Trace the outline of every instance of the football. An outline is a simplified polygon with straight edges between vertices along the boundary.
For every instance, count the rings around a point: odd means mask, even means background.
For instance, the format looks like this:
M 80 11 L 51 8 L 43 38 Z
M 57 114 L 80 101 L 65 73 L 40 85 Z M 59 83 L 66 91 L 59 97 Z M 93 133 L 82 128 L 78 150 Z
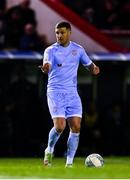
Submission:
M 89 155 L 88 155 L 86 159 L 85 160 L 85 166 L 90 167 L 102 167 L 104 164 L 104 160 L 102 156 L 98 154 L 94 153 Z

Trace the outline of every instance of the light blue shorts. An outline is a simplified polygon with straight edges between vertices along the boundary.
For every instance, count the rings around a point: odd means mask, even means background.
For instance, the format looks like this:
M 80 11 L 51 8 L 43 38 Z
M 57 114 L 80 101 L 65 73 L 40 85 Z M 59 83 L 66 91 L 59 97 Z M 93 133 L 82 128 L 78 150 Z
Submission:
M 73 93 L 56 92 L 52 91 L 53 92 L 47 92 L 47 98 L 49 110 L 51 115 L 52 119 L 58 117 L 63 117 L 67 119 L 67 118 L 76 116 L 77 117 L 81 117 L 82 119 L 82 107 L 81 100 L 77 92 Z

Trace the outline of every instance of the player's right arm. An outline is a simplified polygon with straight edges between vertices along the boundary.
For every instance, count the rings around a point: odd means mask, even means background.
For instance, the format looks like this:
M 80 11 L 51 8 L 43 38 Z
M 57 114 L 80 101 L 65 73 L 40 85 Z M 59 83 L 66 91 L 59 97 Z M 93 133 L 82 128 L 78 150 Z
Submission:
M 48 74 L 51 69 L 51 64 L 47 63 L 46 63 L 42 65 L 37 66 L 42 70 L 43 73 Z
M 52 67 L 52 62 L 53 58 L 52 57 L 52 53 L 50 48 L 47 48 L 44 53 L 43 61 L 43 65 L 40 65 L 39 68 L 41 68 L 42 72 L 46 74 L 48 74 Z

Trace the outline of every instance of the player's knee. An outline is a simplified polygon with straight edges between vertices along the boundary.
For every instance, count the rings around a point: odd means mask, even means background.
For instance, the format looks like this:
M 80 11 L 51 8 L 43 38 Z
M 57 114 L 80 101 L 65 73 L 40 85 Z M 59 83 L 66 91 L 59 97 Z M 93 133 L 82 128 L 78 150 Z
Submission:
M 64 131 L 66 124 L 64 123 L 58 123 L 60 124 L 56 124 L 55 127 L 58 133 L 62 133 Z
M 54 119 L 54 126 L 56 129 L 58 133 L 62 133 L 64 130 L 66 126 L 66 122 L 65 119 L 61 118 L 56 118 L 58 119 Z
M 71 131 L 74 133 L 80 133 L 80 126 L 74 126 L 76 127 L 71 127 Z
M 62 133 L 63 132 L 65 128 L 61 127 L 58 128 L 58 126 L 56 129 L 58 133 Z

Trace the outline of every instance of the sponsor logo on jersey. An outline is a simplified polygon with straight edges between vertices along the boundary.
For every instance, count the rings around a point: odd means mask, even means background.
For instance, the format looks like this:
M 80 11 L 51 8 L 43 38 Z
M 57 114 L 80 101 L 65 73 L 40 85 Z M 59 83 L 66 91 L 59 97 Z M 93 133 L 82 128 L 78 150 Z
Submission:
M 63 65 L 61 64 L 57 64 L 58 67 L 61 67 Z

